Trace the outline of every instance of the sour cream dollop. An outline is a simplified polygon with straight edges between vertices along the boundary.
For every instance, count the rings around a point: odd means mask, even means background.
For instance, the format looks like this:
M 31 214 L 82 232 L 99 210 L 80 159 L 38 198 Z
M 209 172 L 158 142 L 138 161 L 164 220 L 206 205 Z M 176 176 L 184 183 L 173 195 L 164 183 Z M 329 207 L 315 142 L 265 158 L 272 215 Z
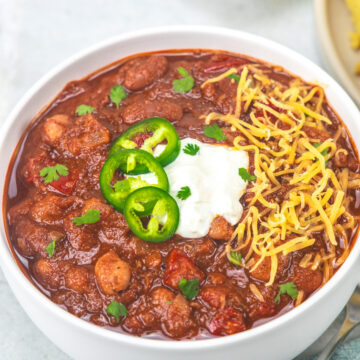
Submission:
M 164 168 L 169 180 L 170 188 L 170 193 L 177 202 L 180 210 L 180 222 L 176 233 L 186 238 L 198 238 L 208 234 L 212 220 L 218 215 L 223 216 L 230 224 L 235 225 L 241 218 L 243 210 L 239 200 L 246 188 L 246 184 L 239 175 L 238 168 L 248 169 L 249 160 L 247 152 L 233 149 L 225 146 L 206 144 L 191 138 L 186 138 L 181 141 L 181 151 L 176 160 Z M 187 154 L 182 150 L 189 144 L 197 144 L 200 149 L 197 154 L 193 156 Z M 178 190 L 186 186 L 190 188 L 191 194 L 187 199 L 182 200 L 177 197 Z M 151 174 L 139 175 L 144 180 L 151 184 L 156 183 L 156 177 Z M 159 155 L 166 146 L 158 145 L 154 152 L 155 156 Z

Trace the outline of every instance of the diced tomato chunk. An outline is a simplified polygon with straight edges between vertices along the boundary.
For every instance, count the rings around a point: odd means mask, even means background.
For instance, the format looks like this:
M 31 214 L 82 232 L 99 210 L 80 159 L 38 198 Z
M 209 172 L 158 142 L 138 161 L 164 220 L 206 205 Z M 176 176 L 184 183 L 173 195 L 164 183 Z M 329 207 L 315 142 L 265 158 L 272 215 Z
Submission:
M 33 182 L 35 186 L 39 186 L 39 184 L 47 185 L 50 189 L 52 188 L 66 195 L 70 195 L 74 189 L 77 179 L 77 175 L 70 173 L 66 176 L 60 176 L 59 179 L 48 184 L 44 184 L 42 179 L 40 175 L 40 170 L 45 167 L 53 166 L 57 163 L 51 160 L 45 159 L 39 156 L 29 160 L 27 167 L 28 168 L 25 175 L 25 180 L 28 182 Z
M 76 182 L 77 179 L 73 179 L 73 177 L 70 173 L 70 175 L 64 176 L 60 176 L 58 180 L 51 182 L 49 185 L 58 191 L 64 194 L 69 195 L 71 194 L 75 186 Z
M 247 329 L 242 313 L 238 311 L 231 307 L 228 307 L 222 311 L 218 312 L 211 321 L 208 327 L 210 331 L 213 335 L 221 336 L 234 334 L 243 331 Z
M 173 249 L 168 260 L 164 281 L 165 284 L 175 289 L 178 289 L 178 283 L 182 278 L 188 280 L 192 280 L 198 278 L 200 282 L 204 279 L 204 275 L 202 271 L 195 265 L 193 261 L 189 258 L 181 251 L 177 249 Z

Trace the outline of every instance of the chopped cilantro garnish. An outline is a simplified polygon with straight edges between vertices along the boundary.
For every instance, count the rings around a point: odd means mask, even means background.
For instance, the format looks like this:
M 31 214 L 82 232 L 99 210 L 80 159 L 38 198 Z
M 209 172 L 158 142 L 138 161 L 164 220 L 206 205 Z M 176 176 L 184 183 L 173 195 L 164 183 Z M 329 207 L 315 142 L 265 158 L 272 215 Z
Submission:
M 326 156 L 328 154 L 329 148 L 325 148 L 322 152 L 321 150 L 321 155 L 324 156 Z M 316 148 L 317 148 L 323 144 L 321 143 L 315 143 L 312 145 Z M 326 159 L 325 163 L 325 167 L 326 167 L 328 162 Z M 318 161 L 319 160 L 317 157 L 315 161 Z
M 96 209 L 89 209 L 83 216 L 79 217 L 75 217 L 73 220 L 74 223 L 78 226 L 85 224 L 92 224 L 98 222 L 100 218 L 100 210 Z
M 191 197 L 191 191 L 189 187 L 187 186 L 182 187 L 180 190 L 179 190 L 177 194 L 177 198 L 181 199 L 182 200 L 186 200 L 190 195 Z
M 283 294 L 287 294 L 288 295 L 294 300 L 296 299 L 298 294 L 298 290 L 296 286 L 293 282 L 287 282 L 289 283 L 282 284 L 280 285 L 280 289 L 274 301 L 274 302 L 278 302 L 280 300 L 280 296 Z
M 45 249 L 48 254 L 49 258 L 52 258 L 54 256 L 56 241 L 56 239 L 55 239 L 47 245 L 46 249 Z
M 241 253 L 240 252 L 236 252 L 232 251 L 229 255 L 228 258 L 231 263 L 236 266 L 237 266 L 241 265 L 242 257 Z
M 172 302 L 168 300 L 166 302 L 169 306 L 170 304 L 171 306 Z
M 40 175 L 44 180 L 45 184 L 47 184 L 58 180 L 60 176 L 67 176 L 69 173 L 68 169 L 65 165 L 57 164 L 53 166 L 46 167 L 40 170 Z
M 75 113 L 79 116 L 81 116 L 87 114 L 91 114 L 94 110 L 94 108 L 88 105 L 82 104 L 83 105 L 79 105 L 75 111 Z
M 226 139 L 226 137 L 221 128 L 215 123 L 213 125 L 205 126 L 204 127 L 204 133 L 206 137 L 217 139 L 215 140 L 221 141 Z
M 194 84 L 194 78 L 190 75 L 188 73 L 186 69 L 182 67 L 178 67 L 177 69 L 179 73 L 179 74 L 183 76 L 183 78 L 174 80 L 173 83 L 173 90 L 176 92 L 181 93 L 185 93 L 189 91 L 193 88 Z
M 245 182 L 248 181 L 254 181 L 256 180 L 256 176 L 250 174 L 247 170 L 248 169 L 243 168 L 239 168 L 238 173 L 239 171 L 239 175 Z
M 181 278 L 181 279 L 178 283 L 179 288 L 181 292 L 188 300 L 192 300 L 193 299 L 198 295 L 199 289 L 199 280 L 200 279 L 196 278 L 193 280 L 188 280 Z
M 127 314 L 127 310 L 125 306 L 116 301 L 112 301 L 108 306 L 106 310 L 108 314 L 113 316 L 115 317 L 117 322 L 120 322 L 120 316 L 125 317 Z
M 127 94 L 125 90 L 122 86 L 118 84 L 113 87 L 110 92 L 110 99 L 114 104 L 115 102 L 116 107 L 119 108 L 119 105 L 121 101 L 127 97 Z
M 240 80 L 240 76 L 236 74 L 231 74 L 227 76 L 229 77 L 227 78 L 234 79 L 238 84 Z
M 200 149 L 200 147 L 198 145 L 194 144 L 187 144 L 183 150 L 184 153 L 192 156 L 196 155 Z

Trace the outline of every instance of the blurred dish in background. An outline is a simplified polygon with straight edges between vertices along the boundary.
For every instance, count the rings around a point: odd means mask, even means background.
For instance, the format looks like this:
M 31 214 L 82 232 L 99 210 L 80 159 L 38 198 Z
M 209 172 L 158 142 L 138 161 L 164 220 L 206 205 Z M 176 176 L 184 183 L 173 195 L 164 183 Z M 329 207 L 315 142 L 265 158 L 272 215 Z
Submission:
M 314 0 L 317 26 L 320 41 L 323 53 L 323 59 L 325 67 L 333 74 L 349 93 L 360 107 L 360 76 L 355 75 L 354 70 L 360 69 L 360 52 L 353 49 L 360 46 L 360 26 L 359 22 L 360 18 L 360 4 L 359 0 Z M 351 36 L 349 40 L 349 33 Z
M 354 27 L 354 28 L 349 34 L 350 41 L 351 43 L 351 47 L 355 50 L 356 50 L 360 49 L 360 4 L 359 0 L 346 0 L 346 2 L 350 11 L 352 15 L 352 19 Z M 354 70 L 355 74 L 360 75 L 360 61 L 358 61 L 355 65 L 355 66 Z

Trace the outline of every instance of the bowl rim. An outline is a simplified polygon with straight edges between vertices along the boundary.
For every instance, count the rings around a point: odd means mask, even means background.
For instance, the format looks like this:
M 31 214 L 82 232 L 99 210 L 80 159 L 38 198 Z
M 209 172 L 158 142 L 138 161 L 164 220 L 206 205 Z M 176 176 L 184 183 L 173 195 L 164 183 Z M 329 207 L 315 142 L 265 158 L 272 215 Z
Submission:
M 151 339 L 118 332 L 98 326 L 79 318 L 65 310 L 53 302 L 28 280 L 19 267 L 9 248 L 7 237 L 0 235 L 0 264 L 5 275 L 9 272 L 14 276 L 25 292 L 30 293 L 38 303 L 59 318 L 71 325 L 98 337 L 113 341 L 155 350 L 173 350 L 190 351 L 215 348 L 235 343 L 246 342 L 283 326 L 288 322 L 294 321 L 315 304 L 325 297 L 339 284 L 358 260 L 360 252 L 360 242 L 357 237 L 348 258 L 332 278 L 301 305 L 284 314 L 261 325 L 243 332 L 223 337 L 197 340 L 184 340 L 180 341 Z M 223 27 L 191 25 L 174 25 L 161 27 L 147 28 L 115 36 L 95 44 L 75 54 L 56 66 L 37 81 L 25 94 L 7 117 L 1 129 L 0 136 L 0 147 L 6 141 L 7 133 L 11 130 L 11 126 L 23 108 L 42 87 L 56 75 L 78 60 L 85 58 L 94 52 L 103 50 L 107 47 L 115 44 L 145 36 L 163 35 L 180 33 L 185 34 L 195 33 L 205 35 L 218 34 L 248 41 L 269 49 L 274 53 L 279 53 L 289 59 L 295 58 L 320 75 L 321 79 L 326 79 L 328 86 L 333 88 L 338 94 L 350 112 L 359 115 L 359 111 L 350 97 L 335 80 L 317 65 L 302 55 L 291 49 L 274 41 L 246 32 Z M 4 217 L 2 225 L 4 228 Z

